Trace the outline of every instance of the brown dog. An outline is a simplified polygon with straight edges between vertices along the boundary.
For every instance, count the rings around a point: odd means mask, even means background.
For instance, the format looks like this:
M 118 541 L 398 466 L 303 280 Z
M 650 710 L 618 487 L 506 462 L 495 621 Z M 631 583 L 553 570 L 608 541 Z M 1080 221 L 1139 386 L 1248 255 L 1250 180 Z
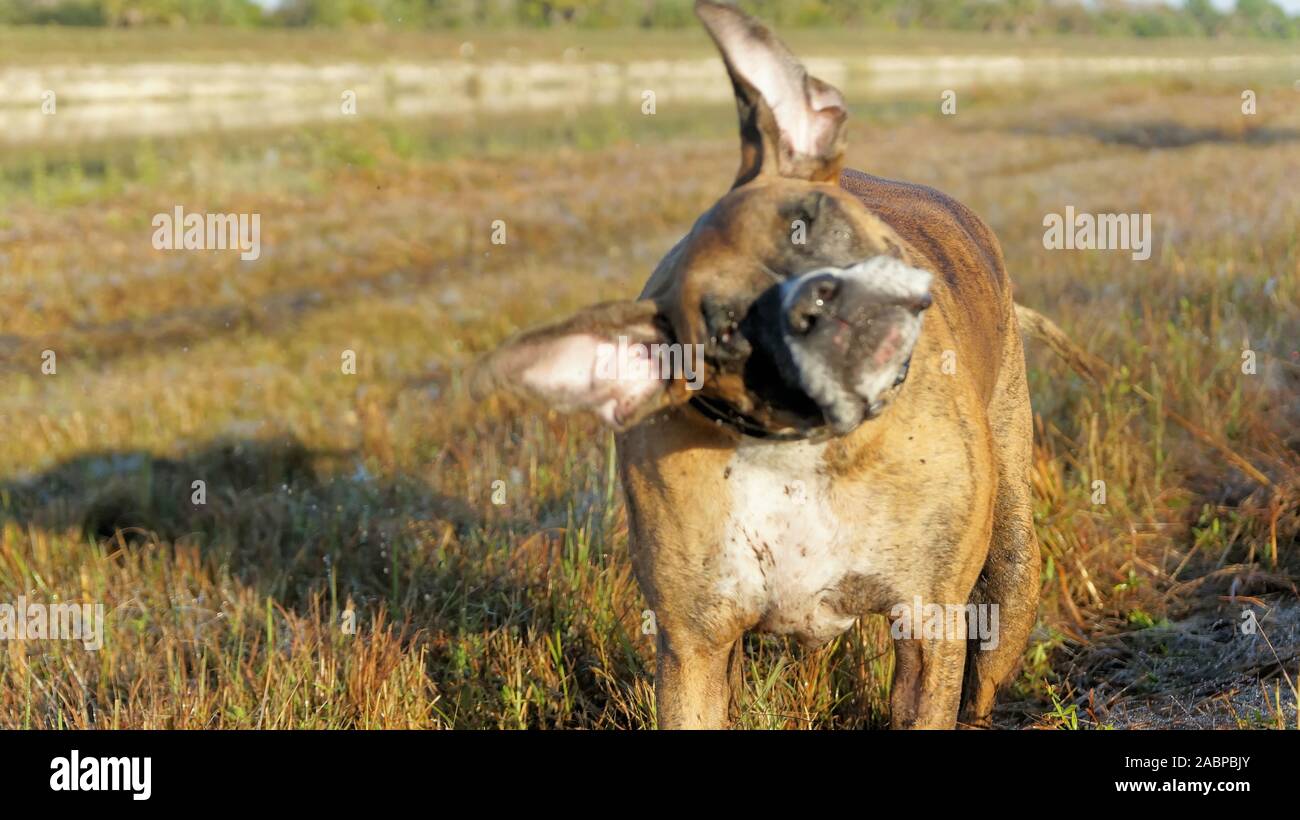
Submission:
M 629 515 L 634 569 L 658 623 L 657 702 L 660 727 L 717 727 L 728 723 L 741 688 L 742 636 L 751 628 L 789 634 L 814 643 L 833 638 L 866 613 L 892 614 L 896 665 L 890 706 L 894 727 L 988 726 L 996 690 L 1016 669 L 1036 616 L 1039 564 L 1030 499 L 1031 417 L 1022 348 L 1008 279 L 996 238 L 974 213 L 935 190 L 841 169 L 846 111 L 839 91 L 812 77 L 766 28 L 729 5 L 699 0 L 696 11 L 721 51 L 735 89 L 743 143 L 735 184 L 662 260 L 637 301 L 594 306 L 562 323 L 521 334 L 486 359 L 471 382 L 472 390 L 504 386 L 568 410 L 592 409 L 615 428 Z M 974 635 L 964 617 L 908 618 L 914 612 L 991 613 L 996 634 Z

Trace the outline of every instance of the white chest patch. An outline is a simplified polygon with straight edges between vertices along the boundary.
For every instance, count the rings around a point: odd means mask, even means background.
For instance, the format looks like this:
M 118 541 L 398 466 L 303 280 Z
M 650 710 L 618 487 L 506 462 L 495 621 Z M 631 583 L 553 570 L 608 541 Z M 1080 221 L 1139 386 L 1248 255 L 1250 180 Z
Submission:
M 731 459 L 726 486 L 730 493 L 730 512 L 724 524 L 717 591 L 757 621 L 757 629 L 783 634 L 793 634 L 806 641 L 824 641 L 846 630 L 856 619 L 829 606 L 826 600 L 845 573 L 864 571 L 862 552 L 854 548 L 853 533 L 839 521 L 830 504 L 828 479 L 820 472 L 825 444 L 744 442 Z

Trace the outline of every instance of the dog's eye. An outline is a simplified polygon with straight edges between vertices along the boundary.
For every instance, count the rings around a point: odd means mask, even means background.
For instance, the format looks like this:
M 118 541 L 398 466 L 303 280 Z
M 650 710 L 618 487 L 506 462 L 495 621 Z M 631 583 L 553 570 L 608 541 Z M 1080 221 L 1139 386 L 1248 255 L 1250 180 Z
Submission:
M 709 333 L 708 346 L 713 355 L 723 358 L 744 354 L 746 346 L 743 335 L 739 328 L 741 316 L 737 310 L 728 306 L 706 302 L 703 308 L 705 322 Z
M 709 339 L 712 344 L 728 344 L 736 333 L 737 324 L 736 311 L 730 308 L 721 308 L 708 305 L 705 309 L 705 324 L 708 328 Z
M 780 208 L 783 220 L 798 220 L 806 226 L 810 226 L 818 220 L 824 205 L 828 202 L 828 197 L 820 191 L 814 191 L 796 199 L 782 204 Z

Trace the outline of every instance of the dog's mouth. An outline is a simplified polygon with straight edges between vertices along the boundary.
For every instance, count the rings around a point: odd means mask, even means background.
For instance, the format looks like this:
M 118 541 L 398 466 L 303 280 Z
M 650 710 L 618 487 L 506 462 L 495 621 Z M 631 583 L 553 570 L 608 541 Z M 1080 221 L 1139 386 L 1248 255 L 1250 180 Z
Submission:
M 889 309 L 861 322 L 829 325 L 819 334 L 815 332 L 803 338 L 790 340 L 792 358 L 798 369 L 800 383 L 806 393 L 817 405 L 824 422 L 835 434 L 845 435 L 866 421 L 879 417 L 901 388 L 909 370 L 912 351 L 921 326 L 921 316 L 908 314 L 902 309 Z
M 783 340 L 795 382 L 818 408 L 826 426 L 839 435 L 848 434 L 865 421 L 878 417 L 896 394 L 908 372 L 911 355 L 921 329 L 923 313 L 932 304 L 929 292 L 930 274 L 883 255 L 846 269 L 819 269 L 782 284 L 780 320 Z
M 702 393 L 692 397 L 691 406 L 708 420 L 748 437 L 779 441 L 822 440 L 848 434 L 864 423 L 880 416 L 901 390 L 909 372 L 911 360 L 910 355 L 898 369 L 893 382 L 885 392 L 874 400 L 858 405 L 859 413 L 842 416 L 838 424 L 815 402 L 801 392 L 781 403 L 765 400 L 748 403 L 748 410 L 742 410 L 729 400 Z
M 820 408 L 802 392 L 785 389 L 779 382 L 765 381 L 758 383 L 737 400 L 703 391 L 692 397 L 691 406 L 705 418 L 720 426 L 750 438 L 778 441 L 791 441 L 826 438 L 835 434 L 828 426 Z

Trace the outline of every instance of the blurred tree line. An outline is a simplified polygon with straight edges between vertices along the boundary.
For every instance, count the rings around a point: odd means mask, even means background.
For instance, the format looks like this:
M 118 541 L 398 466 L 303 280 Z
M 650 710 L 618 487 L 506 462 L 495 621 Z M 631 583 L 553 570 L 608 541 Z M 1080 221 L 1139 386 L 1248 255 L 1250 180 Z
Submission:
M 692 0 L 284 0 L 260 3 L 253 0 L 0 0 L 0 23 L 117 26 L 205 24 L 244 26 L 309 26 L 376 25 L 417 28 L 492 27 L 677 28 L 693 25 Z M 1253 36 L 1292 38 L 1300 36 L 1300 18 L 1290 17 L 1272 0 L 1238 0 L 1231 12 L 1220 12 L 1207 0 L 1188 0 L 1176 7 L 1129 0 L 832 0 L 748 0 L 743 6 L 782 27 L 845 26 L 993 31 L 1109 34 L 1147 36 Z

